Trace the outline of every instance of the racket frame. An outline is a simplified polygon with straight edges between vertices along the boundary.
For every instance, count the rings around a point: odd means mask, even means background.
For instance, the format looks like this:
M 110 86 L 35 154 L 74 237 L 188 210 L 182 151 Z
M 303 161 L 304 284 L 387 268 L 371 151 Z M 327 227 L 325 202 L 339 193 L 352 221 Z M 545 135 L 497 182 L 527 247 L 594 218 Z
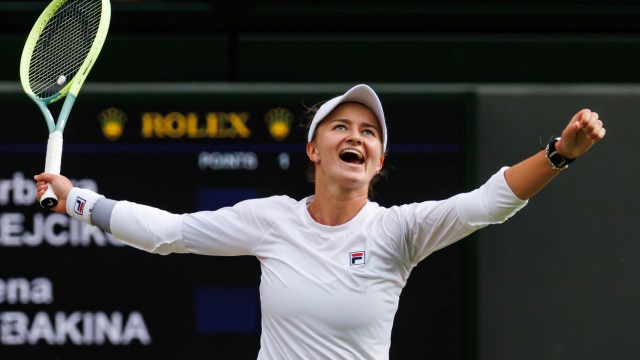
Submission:
M 111 8 L 109 0 L 101 0 L 102 5 L 101 10 L 100 21 L 97 32 L 91 47 L 79 69 L 63 88 L 56 93 L 46 98 L 39 98 L 33 91 L 29 83 L 29 75 L 30 61 L 39 38 L 48 23 L 63 5 L 74 0 L 53 0 L 45 9 L 37 19 L 28 36 L 22 53 L 20 65 L 20 76 L 22 87 L 29 98 L 34 101 L 44 116 L 48 128 L 49 136 L 45 165 L 45 172 L 60 175 L 63 136 L 62 135 L 72 108 L 79 92 L 89 72 L 93 66 L 104 44 L 108 31 L 111 14 Z M 48 189 L 42 197 L 40 203 L 44 208 L 54 208 L 59 200 L 48 183 Z M 66 98 L 56 122 L 47 106 L 65 97 Z

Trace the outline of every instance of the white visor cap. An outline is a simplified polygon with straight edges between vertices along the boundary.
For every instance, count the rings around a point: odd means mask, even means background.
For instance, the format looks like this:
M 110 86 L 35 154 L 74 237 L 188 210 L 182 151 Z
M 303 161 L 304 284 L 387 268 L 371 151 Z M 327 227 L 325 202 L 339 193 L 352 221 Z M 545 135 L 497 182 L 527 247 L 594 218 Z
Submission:
M 380 101 L 377 95 L 372 88 L 367 85 L 361 84 L 353 87 L 342 95 L 331 99 L 324 103 L 317 111 L 311 123 L 308 134 L 308 143 L 312 141 L 315 131 L 319 123 L 335 108 L 340 104 L 346 102 L 357 102 L 363 104 L 375 114 L 379 122 L 382 134 L 382 148 L 383 152 L 386 151 L 387 139 L 387 129 L 383 109 Z

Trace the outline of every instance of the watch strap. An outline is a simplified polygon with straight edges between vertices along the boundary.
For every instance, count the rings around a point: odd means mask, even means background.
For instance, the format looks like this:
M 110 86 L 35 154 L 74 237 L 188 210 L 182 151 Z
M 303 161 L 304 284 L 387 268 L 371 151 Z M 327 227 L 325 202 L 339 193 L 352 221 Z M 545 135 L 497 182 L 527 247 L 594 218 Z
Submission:
M 553 169 L 560 170 L 564 170 L 568 168 L 569 164 L 575 161 L 575 159 L 568 159 L 559 154 L 556 149 L 555 144 L 562 138 L 558 137 L 551 140 L 548 144 L 546 148 L 546 156 Z

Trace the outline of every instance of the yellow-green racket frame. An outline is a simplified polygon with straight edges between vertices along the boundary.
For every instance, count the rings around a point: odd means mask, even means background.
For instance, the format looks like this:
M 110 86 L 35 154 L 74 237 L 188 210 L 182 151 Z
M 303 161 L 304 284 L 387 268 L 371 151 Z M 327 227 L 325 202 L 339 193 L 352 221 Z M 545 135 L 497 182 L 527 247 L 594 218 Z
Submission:
M 32 89 L 29 80 L 29 71 L 32 56 L 39 38 L 47 24 L 64 4 L 75 1 L 76 0 L 54 0 L 46 8 L 39 17 L 31 30 L 23 49 L 20 65 L 20 79 L 25 93 L 35 102 L 45 118 L 49 133 L 45 166 L 45 173 L 60 174 L 63 138 L 62 134 L 66 125 L 71 109 L 88 74 L 95 62 L 103 46 L 108 31 L 111 15 L 111 8 L 109 0 L 102 0 L 100 21 L 97 32 L 91 47 L 79 69 L 72 79 L 68 79 L 67 84 L 56 93 L 45 98 L 38 97 Z M 58 200 L 50 186 L 39 202 L 46 208 L 56 207 Z M 65 97 L 66 98 L 56 122 L 47 106 Z

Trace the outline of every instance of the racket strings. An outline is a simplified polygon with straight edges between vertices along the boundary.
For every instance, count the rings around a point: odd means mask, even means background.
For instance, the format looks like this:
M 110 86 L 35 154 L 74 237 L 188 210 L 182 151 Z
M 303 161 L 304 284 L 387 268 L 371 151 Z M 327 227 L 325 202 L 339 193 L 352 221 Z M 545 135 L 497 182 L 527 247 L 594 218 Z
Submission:
M 29 66 L 29 83 L 34 94 L 40 98 L 47 98 L 59 92 L 77 73 L 91 49 L 99 28 L 102 9 L 102 0 L 71 0 L 61 6 L 47 23 L 36 42 Z

